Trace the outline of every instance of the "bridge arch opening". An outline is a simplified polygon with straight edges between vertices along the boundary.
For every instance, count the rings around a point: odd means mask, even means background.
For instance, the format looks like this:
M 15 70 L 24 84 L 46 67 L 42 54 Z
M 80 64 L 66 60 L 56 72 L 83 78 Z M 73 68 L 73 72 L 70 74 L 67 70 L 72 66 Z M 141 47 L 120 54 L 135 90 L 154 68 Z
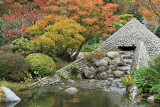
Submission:
M 133 51 L 137 48 L 134 46 L 118 46 L 118 49 L 125 51 L 128 51 L 133 50 Z

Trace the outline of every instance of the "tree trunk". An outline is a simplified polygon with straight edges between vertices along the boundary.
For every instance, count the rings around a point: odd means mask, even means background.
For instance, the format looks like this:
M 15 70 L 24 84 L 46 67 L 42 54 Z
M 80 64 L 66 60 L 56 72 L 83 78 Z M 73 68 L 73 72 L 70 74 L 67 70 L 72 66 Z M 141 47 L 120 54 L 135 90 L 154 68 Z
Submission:
M 85 43 L 89 40 L 90 36 L 89 36 L 81 43 L 76 52 L 72 58 L 72 61 L 76 60 L 76 58 L 80 52 L 80 51 Z
M 68 46 L 64 48 L 64 51 L 63 60 L 70 61 L 69 53 L 67 52 L 68 48 Z
M 156 21 L 154 21 L 155 26 L 153 32 L 155 34 L 158 28 L 158 23 L 157 25 Z

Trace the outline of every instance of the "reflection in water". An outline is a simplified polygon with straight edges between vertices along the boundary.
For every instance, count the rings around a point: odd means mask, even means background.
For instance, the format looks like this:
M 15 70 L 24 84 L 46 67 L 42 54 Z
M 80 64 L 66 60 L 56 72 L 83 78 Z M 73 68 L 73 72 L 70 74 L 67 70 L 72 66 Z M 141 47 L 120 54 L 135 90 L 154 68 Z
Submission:
M 59 88 L 57 87 L 49 87 L 45 88 L 41 88 L 28 91 L 20 92 L 19 91 L 18 96 L 23 100 L 14 107 L 146 107 L 145 106 L 145 104 L 138 105 L 136 104 L 131 104 L 131 103 L 127 96 L 124 95 L 118 92 L 113 91 L 107 92 L 109 91 L 104 91 L 101 89 L 83 89 L 77 88 L 79 89 L 78 93 L 77 93 L 73 95 L 67 94 L 65 91 L 65 87 L 63 90 L 59 90 Z M 11 106 L 5 106 L 8 107 L 13 107 L 15 106 L 13 105 Z M 4 107 L 2 106 L 0 105 L 0 107 Z
M 13 107 L 21 101 L 17 101 L 15 102 L 9 102 L 5 104 L 5 107 Z
M 44 88 L 27 91 L 21 92 L 17 94 L 19 95 L 22 100 L 20 103 L 16 102 L 18 103 L 15 107 L 145 107 L 145 104 L 138 105 L 136 104 L 131 104 L 131 103 L 127 96 L 122 94 L 118 92 L 112 91 L 108 92 L 101 89 L 79 89 L 79 92 L 73 95 L 70 95 L 65 92 L 65 88 L 62 90 L 60 90 L 56 87 L 47 87 L 49 88 Z M 17 103 L 12 104 L 8 104 L 10 103 L 6 104 L 6 107 L 14 107 L 14 105 Z M 0 107 L 4 107 L 5 106 L 1 106 L 0 104 Z M 156 106 L 158 107 L 158 105 Z

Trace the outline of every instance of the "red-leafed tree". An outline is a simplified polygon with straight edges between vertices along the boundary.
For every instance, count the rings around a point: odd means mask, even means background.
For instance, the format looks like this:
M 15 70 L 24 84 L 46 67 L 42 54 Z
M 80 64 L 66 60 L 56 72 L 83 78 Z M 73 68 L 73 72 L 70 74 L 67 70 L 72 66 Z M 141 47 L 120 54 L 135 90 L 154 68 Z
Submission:
M 5 41 L 6 43 L 10 42 L 15 39 L 22 37 L 22 36 L 28 38 L 28 39 L 32 39 L 33 38 L 25 33 L 27 33 L 26 31 L 27 27 L 32 25 L 35 24 L 36 21 L 42 19 L 43 17 L 44 16 L 48 14 L 43 12 L 42 12 L 36 8 L 34 8 L 34 5 L 38 3 L 36 3 L 32 2 L 28 0 L 29 1 L 25 4 L 23 4 L 19 3 L 23 0 L 17 0 L 16 2 L 13 0 L 11 1 L 7 1 L 3 3 L 10 5 L 8 6 L 12 6 L 12 8 L 8 8 L 9 12 L 8 14 L 3 14 L 1 18 L 6 23 L 3 25 L 3 29 L 5 29 Z
M 111 4 L 113 3 L 106 4 L 102 1 L 104 0 L 49 0 L 47 4 L 48 6 L 44 8 L 44 9 L 48 11 L 49 10 L 53 12 L 55 14 L 70 18 L 74 19 L 75 20 L 82 25 L 87 29 L 85 33 L 81 34 L 85 37 L 85 39 L 81 44 L 76 51 L 76 53 L 73 57 L 74 61 L 75 59 L 79 53 L 83 45 L 91 38 L 95 36 L 105 36 L 106 34 L 106 33 L 115 31 L 116 29 L 113 27 L 111 25 L 117 17 L 114 13 L 117 10 L 118 6 L 117 4 Z

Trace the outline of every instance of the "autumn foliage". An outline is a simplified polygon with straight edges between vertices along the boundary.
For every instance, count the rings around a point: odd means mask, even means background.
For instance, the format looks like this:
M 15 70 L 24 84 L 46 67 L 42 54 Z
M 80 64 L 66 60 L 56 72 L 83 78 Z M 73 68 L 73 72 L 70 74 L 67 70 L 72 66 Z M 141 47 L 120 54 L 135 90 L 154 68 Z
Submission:
M 115 22 L 114 21 L 118 16 L 114 14 L 119 6 L 116 4 L 109 3 L 107 4 L 104 3 L 103 0 L 49 0 L 47 3 L 48 6 L 43 8 L 46 11 L 50 11 L 54 14 L 59 15 L 73 19 L 77 22 L 81 24 L 83 26 L 85 26 L 86 30 L 83 34 L 83 35 L 85 38 L 85 40 L 81 43 L 77 49 L 76 53 L 73 58 L 74 59 L 76 58 L 82 47 L 88 40 L 95 36 L 106 36 L 107 33 L 110 33 L 116 30 L 116 28 L 111 25 Z
M 160 5 L 160 1 L 158 0 L 146 0 L 141 8 L 139 8 L 139 11 L 145 15 L 143 16 L 147 19 L 146 20 L 152 21 L 156 20 L 156 22 L 160 24 L 160 7 L 159 9 Z
M 10 42 L 18 38 L 23 37 L 33 41 L 37 50 L 41 52 L 45 53 L 55 47 L 57 41 L 62 42 L 65 53 L 67 50 L 76 51 L 74 59 L 75 59 L 84 44 L 90 39 L 96 36 L 102 37 L 109 33 L 116 31 L 116 29 L 113 25 L 115 20 L 118 16 L 114 14 L 119 6 L 115 4 L 110 3 L 106 4 L 101 0 L 28 0 L 24 2 L 24 0 L 14 1 L 14 0 L 10 3 L 15 7 L 9 9 L 9 14 L 3 14 L 2 18 L 5 22 L 4 26 L 5 32 L 6 37 L 5 38 L 6 42 Z M 15 26 L 9 26 L 13 24 Z
M 49 0 L 49 2 L 47 4 L 50 6 L 43 8 L 46 10 L 50 10 L 54 13 L 58 15 L 62 15 L 66 17 L 71 18 L 75 20 L 82 25 L 87 29 L 86 32 L 90 35 L 95 36 L 100 35 L 107 32 L 107 31 L 110 32 L 115 31 L 115 28 L 110 26 L 110 24 L 112 24 L 117 17 L 114 13 L 117 10 L 118 6 L 117 4 L 111 4 L 113 3 L 106 4 L 102 1 L 104 0 Z
M 62 42 L 64 48 L 69 48 L 73 49 L 78 47 L 84 39 L 84 38 L 80 33 L 85 31 L 86 29 L 79 24 L 75 21 L 72 19 L 67 18 L 59 16 L 51 15 L 47 15 L 49 16 L 46 16 L 42 19 L 36 22 L 35 25 L 28 27 L 27 31 L 28 31 L 29 34 L 33 36 L 37 36 L 38 38 L 33 40 L 33 44 L 34 43 L 37 50 L 43 53 L 46 53 L 50 51 L 55 46 L 56 42 Z

